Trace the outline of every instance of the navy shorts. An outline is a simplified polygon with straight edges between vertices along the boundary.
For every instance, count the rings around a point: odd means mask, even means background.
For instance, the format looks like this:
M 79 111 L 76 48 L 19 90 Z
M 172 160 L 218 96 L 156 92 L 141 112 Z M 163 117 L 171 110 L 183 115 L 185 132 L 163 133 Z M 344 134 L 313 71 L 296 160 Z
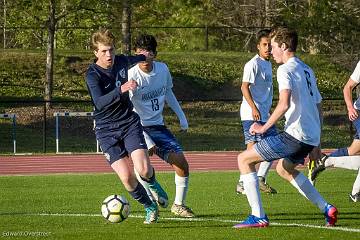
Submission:
M 354 135 L 354 139 L 360 139 L 360 116 L 352 122 L 353 125 L 356 129 L 356 134 Z M 359 110 L 358 113 L 360 113 Z
M 143 134 L 143 130 L 139 120 L 137 119 L 125 126 L 118 124 L 110 124 L 106 126 L 102 126 L 100 127 L 96 126 L 95 131 L 96 137 L 104 154 L 110 165 L 116 161 L 120 159 L 128 156 L 134 151 L 138 149 L 147 149 L 145 141 Z
M 265 124 L 265 122 L 249 120 L 243 120 L 242 123 L 244 135 L 245 144 L 248 144 L 252 142 L 259 142 L 260 140 L 269 136 L 273 136 L 277 135 L 277 131 L 275 125 L 274 125 L 270 128 L 263 134 L 259 134 L 251 135 L 249 130 L 250 130 L 251 125 L 256 122 L 257 123 L 263 125 Z
M 173 134 L 163 125 L 152 125 L 154 126 L 149 126 L 143 127 L 144 130 L 150 137 L 155 144 L 157 148 L 155 152 L 159 157 L 167 162 L 168 160 L 169 153 L 173 152 L 176 153 L 180 153 L 183 151 L 181 146 L 178 142 Z
M 266 161 L 270 162 L 278 159 L 285 158 L 295 164 L 304 164 L 304 158 L 313 150 L 314 146 L 304 143 L 296 139 L 287 133 L 283 132 L 275 136 L 270 136 L 261 140 L 254 145 L 256 152 Z

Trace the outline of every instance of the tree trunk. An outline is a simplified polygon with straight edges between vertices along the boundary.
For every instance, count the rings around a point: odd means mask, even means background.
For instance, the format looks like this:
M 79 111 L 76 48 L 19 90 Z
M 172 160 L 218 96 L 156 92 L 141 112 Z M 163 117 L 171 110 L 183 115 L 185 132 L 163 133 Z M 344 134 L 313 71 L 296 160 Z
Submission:
M 316 40 L 316 36 L 314 32 L 312 30 L 311 32 L 306 39 L 309 51 L 309 54 L 313 54 L 311 55 L 317 54 L 320 52 L 318 46 L 318 41 Z M 307 0 L 308 8 L 308 16 L 309 18 L 313 18 L 315 14 L 313 5 L 317 3 L 315 2 L 314 4 L 313 0 Z
M 54 51 L 54 45 L 55 27 L 56 23 L 55 16 L 55 0 L 50 0 L 49 13 L 49 18 L 47 24 L 48 31 L 47 48 L 46 69 L 46 78 L 45 87 L 44 100 L 47 101 L 46 104 L 47 108 L 51 107 L 52 94 L 53 90 L 53 73 Z
M 265 0 L 265 27 L 267 28 L 271 27 L 270 12 L 270 0 Z
M 6 9 L 7 11 L 6 4 L 6 0 L 3 0 L 3 47 L 5 50 L 6 46 L 6 20 L 7 22 L 6 17 Z
M 131 53 L 131 29 L 130 31 L 131 23 L 131 5 L 130 1 L 132 0 L 125 0 L 123 1 L 122 28 L 122 38 L 123 36 L 122 43 L 122 50 L 123 54 L 128 55 Z

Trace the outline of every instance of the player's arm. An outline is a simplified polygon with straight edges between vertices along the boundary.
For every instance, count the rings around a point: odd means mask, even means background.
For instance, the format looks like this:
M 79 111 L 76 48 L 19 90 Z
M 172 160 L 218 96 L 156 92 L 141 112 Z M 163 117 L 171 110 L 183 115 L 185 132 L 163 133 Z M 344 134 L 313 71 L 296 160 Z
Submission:
M 263 125 L 255 123 L 251 126 L 250 131 L 251 135 L 257 133 L 262 134 L 265 132 L 279 120 L 286 112 L 289 109 L 290 105 L 291 90 L 289 89 L 284 89 L 280 91 L 279 95 L 279 99 L 278 103 L 273 112 L 266 123 Z
M 87 74 L 86 78 L 87 86 L 96 109 L 101 110 L 105 107 L 111 104 L 118 103 L 121 99 L 121 92 L 119 88 L 115 88 L 111 91 L 110 92 L 105 94 L 102 88 L 99 83 L 99 79 L 98 77 L 91 74 Z
M 354 107 L 353 105 L 352 94 L 353 89 L 355 88 L 358 83 L 357 83 L 350 78 L 346 84 L 343 89 L 343 92 L 344 98 L 348 112 L 348 116 L 350 121 L 354 121 L 358 116 L 358 112 L 357 111 Z
M 133 56 L 127 56 L 129 65 L 130 67 L 139 62 L 144 61 L 153 60 L 157 54 L 150 51 L 150 52 L 145 50 L 141 50 L 139 53 Z
M 128 63 L 129 68 L 133 67 L 133 66 L 139 62 L 144 61 L 146 61 L 147 56 L 144 54 L 137 54 L 139 55 L 130 56 L 126 56 Z
M 242 82 L 241 89 L 242 94 L 251 108 L 252 110 L 252 115 L 255 121 L 259 121 L 260 119 L 260 113 L 256 106 L 254 102 L 249 88 L 250 88 L 251 83 L 249 82 Z
M 188 128 L 188 122 L 184 113 L 172 90 L 173 89 L 167 89 L 165 97 L 165 100 L 172 110 L 174 111 L 178 118 L 180 122 L 180 126 L 181 130 L 186 131 Z

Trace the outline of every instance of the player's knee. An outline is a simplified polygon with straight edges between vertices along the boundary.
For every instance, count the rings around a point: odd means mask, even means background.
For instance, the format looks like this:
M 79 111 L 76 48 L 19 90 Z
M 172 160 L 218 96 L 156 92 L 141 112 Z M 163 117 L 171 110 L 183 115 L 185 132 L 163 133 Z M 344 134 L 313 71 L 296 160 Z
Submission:
M 247 157 L 247 154 L 246 156 L 245 152 L 243 152 L 239 154 L 237 158 L 239 166 L 240 165 L 247 165 L 251 164 L 251 159 Z
M 178 175 L 181 176 L 185 177 L 189 175 L 189 166 L 187 161 L 185 157 L 181 152 L 181 154 L 177 153 L 172 153 L 171 156 L 169 163 L 172 165 Z
M 128 174 L 124 174 L 121 176 L 120 177 L 121 180 L 127 190 L 132 189 L 134 189 L 136 186 L 136 179 L 134 175 L 130 173 Z
M 150 166 L 144 166 L 139 169 L 137 169 L 138 174 L 143 178 L 148 179 L 152 177 L 153 175 L 153 168 Z

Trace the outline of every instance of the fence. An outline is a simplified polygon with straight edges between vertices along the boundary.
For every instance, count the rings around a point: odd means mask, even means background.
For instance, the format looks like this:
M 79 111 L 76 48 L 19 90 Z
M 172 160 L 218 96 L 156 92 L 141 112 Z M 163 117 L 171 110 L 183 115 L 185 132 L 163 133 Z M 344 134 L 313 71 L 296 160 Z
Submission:
M 239 26 L 131 26 L 131 35 L 136 37 L 139 33 L 146 32 L 152 34 L 157 38 L 159 51 L 172 51 L 176 50 L 187 51 L 209 50 L 234 51 L 252 51 L 256 50 L 256 42 L 254 39 L 256 32 L 265 27 L 261 26 L 251 27 Z M 47 48 L 47 29 L 43 27 L 2 27 L 0 30 L 0 38 L 3 48 L 42 49 Z M 79 50 L 90 49 L 90 36 L 92 32 L 99 28 L 75 27 L 57 27 L 55 37 L 55 48 L 63 50 Z M 322 44 L 318 46 L 320 53 L 343 54 L 358 54 L 360 47 L 360 43 L 357 41 L 358 37 L 358 32 L 354 30 L 348 41 L 322 38 Z M 298 39 L 303 50 L 308 51 L 309 46 L 306 37 Z M 116 36 L 121 36 L 121 28 L 111 28 Z M 330 47 L 336 45 L 336 48 Z
M 188 119 L 190 128 L 187 133 L 180 132 L 178 119 L 167 107 L 164 112 L 166 124 L 174 133 L 181 143 L 185 151 L 220 151 L 245 149 L 241 124 L 239 117 L 240 100 L 230 101 L 182 101 L 182 106 Z M 56 112 L 91 112 L 93 107 L 89 101 L 62 101 L 52 102 L 52 109 L 46 109 L 45 101 L 1 101 L 0 106 L 0 113 L 16 114 L 16 153 L 56 153 Z M 93 127 L 93 122 L 91 118 L 74 116 L 62 118 L 59 124 L 59 135 L 61 142 L 61 152 L 79 153 L 84 152 L 96 152 L 96 142 Z M 342 100 L 324 100 L 324 123 L 322 141 L 322 148 L 335 148 L 349 145 L 352 139 L 353 129 L 347 118 L 346 107 Z M 0 154 L 13 154 L 12 123 L 7 119 L 0 119 Z M 283 121 L 277 126 L 282 129 Z

